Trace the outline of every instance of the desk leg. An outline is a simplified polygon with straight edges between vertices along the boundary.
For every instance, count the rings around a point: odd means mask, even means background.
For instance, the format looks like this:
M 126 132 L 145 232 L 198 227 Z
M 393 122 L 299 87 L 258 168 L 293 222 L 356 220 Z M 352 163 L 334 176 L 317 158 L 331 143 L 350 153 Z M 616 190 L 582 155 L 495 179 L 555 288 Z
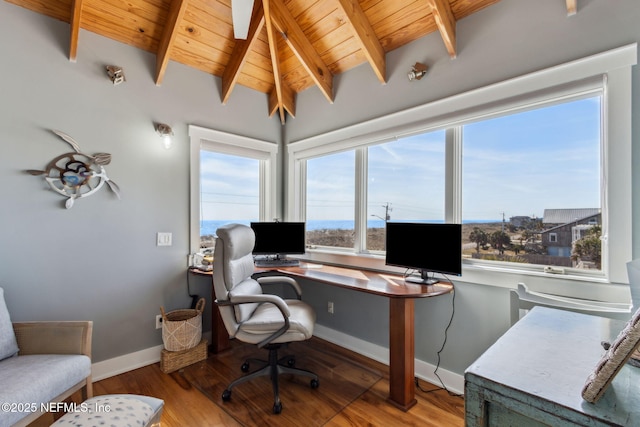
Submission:
M 218 353 L 228 349 L 230 346 L 230 341 L 228 333 L 224 325 L 218 306 L 214 302 L 212 309 L 212 326 L 211 330 L 212 336 L 212 342 L 209 348 L 209 353 Z
M 408 410 L 417 403 L 415 396 L 414 370 L 415 348 L 414 300 L 410 298 L 390 298 L 390 363 L 389 367 L 390 373 L 390 393 L 388 401 L 404 411 Z

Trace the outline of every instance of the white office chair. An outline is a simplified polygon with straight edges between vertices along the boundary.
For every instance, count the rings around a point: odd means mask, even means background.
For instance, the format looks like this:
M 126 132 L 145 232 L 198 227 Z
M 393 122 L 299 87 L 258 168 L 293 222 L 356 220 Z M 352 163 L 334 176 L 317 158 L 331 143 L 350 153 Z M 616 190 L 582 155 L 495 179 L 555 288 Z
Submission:
M 308 340 L 312 337 L 316 316 L 312 307 L 300 300 L 301 289 L 297 282 L 290 277 L 272 276 L 253 279 L 254 267 L 252 252 L 255 240 L 254 232 L 250 227 L 238 224 L 230 224 L 217 229 L 213 275 L 215 295 L 222 319 L 230 337 L 269 350 L 269 361 L 259 361 L 263 366 L 232 382 L 222 394 L 222 399 L 226 401 L 230 400 L 232 387 L 257 377 L 267 375 L 271 377 L 274 395 L 273 413 L 281 413 L 282 405 L 279 398 L 278 377 L 281 373 L 299 374 L 311 378 L 310 385 L 314 389 L 320 385 L 317 375 L 308 371 L 294 368 L 295 362 L 293 355 L 278 359 L 277 350 L 288 342 Z M 263 294 L 261 285 L 271 283 L 284 283 L 290 285 L 296 292 L 298 299 L 286 300 L 275 295 Z M 257 362 L 252 359 L 243 363 L 242 372 L 249 372 L 249 362 Z

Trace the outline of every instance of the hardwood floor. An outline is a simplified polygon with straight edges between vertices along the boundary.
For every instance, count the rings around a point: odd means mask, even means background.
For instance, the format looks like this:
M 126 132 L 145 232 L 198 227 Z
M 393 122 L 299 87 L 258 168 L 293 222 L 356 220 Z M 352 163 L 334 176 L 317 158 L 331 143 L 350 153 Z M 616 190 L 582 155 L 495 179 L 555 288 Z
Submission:
M 285 378 L 281 381 L 280 392 L 283 403 L 283 413 L 278 415 L 272 414 L 273 396 L 268 378 L 259 378 L 235 388 L 231 402 L 222 402 L 219 392 L 225 388 L 229 378 L 234 378 L 241 375 L 239 367 L 246 355 L 263 357 L 264 353 L 253 346 L 234 344 L 232 350 L 216 355 L 210 355 L 207 360 L 170 374 L 164 374 L 157 363 L 94 383 L 94 394 L 130 393 L 154 396 L 165 400 L 162 418 L 162 427 L 173 427 L 275 425 L 280 426 L 395 426 L 464 426 L 464 399 L 440 389 L 432 392 L 416 391 L 417 405 L 405 413 L 386 401 L 389 388 L 388 369 L 385 365 L 316 338 L 303 343 L 293 343 L 290 353 L 296 354 L 297 365 L 317 372 L 321 379 L 319 390 L 312 390 L 306 382 Z M 421 388 L 429 390 L 436 389 L 434 385 L 421 381 Z M 324 375 L 320 375 L 319 368 L 325 369 Z M 346 394 L 342 399 L 339 395 L 343 390 Z

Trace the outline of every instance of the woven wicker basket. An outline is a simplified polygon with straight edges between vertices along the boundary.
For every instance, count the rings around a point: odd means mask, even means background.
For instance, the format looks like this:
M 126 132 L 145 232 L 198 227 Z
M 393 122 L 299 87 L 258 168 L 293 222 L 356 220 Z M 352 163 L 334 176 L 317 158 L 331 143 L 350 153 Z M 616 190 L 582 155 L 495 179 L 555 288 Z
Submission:
M 207 359 L 208 354 L 207 339 L 202 339 L 198 345 L 191 349 L 182 351 L 168 351 L 164 349 L 161 352 L 160 368 L 163 373 L 170 373 L 176 371 L 185 367 L 201 361 Z
M 202 335 L 202 314 L 205 304 L 204 298 L 200 298 L 196 305 L 196 309 L 181 309 L 175 310 L 165 313 L 164 308 L 160 307 L 161 313 L 163 318 L 162 327 L 162 336 L 165 349 L 169 351 L 182 351 L 190 349 L 196 346 L 200 343 Z

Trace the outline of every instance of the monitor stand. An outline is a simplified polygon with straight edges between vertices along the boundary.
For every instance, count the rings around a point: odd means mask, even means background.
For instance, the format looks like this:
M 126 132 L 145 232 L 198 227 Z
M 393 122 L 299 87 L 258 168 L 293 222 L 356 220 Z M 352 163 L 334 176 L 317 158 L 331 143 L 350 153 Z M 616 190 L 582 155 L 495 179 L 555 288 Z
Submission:
M 267 268 L 271 267 L 273 268 L 284 267 L 299 267 L 299 260 L 295 259 L 288 259 L 278 254 L 273 257 L 255 258 L 254 261 L 255 266 L 261 268 Z
M 429 277 L 428 270 L 420 270 L 420 276 L 410 275 L 405 277 L 405 282 L 420 284 L 429 285 L 433 285 L 440 282 L 434 277 Z

